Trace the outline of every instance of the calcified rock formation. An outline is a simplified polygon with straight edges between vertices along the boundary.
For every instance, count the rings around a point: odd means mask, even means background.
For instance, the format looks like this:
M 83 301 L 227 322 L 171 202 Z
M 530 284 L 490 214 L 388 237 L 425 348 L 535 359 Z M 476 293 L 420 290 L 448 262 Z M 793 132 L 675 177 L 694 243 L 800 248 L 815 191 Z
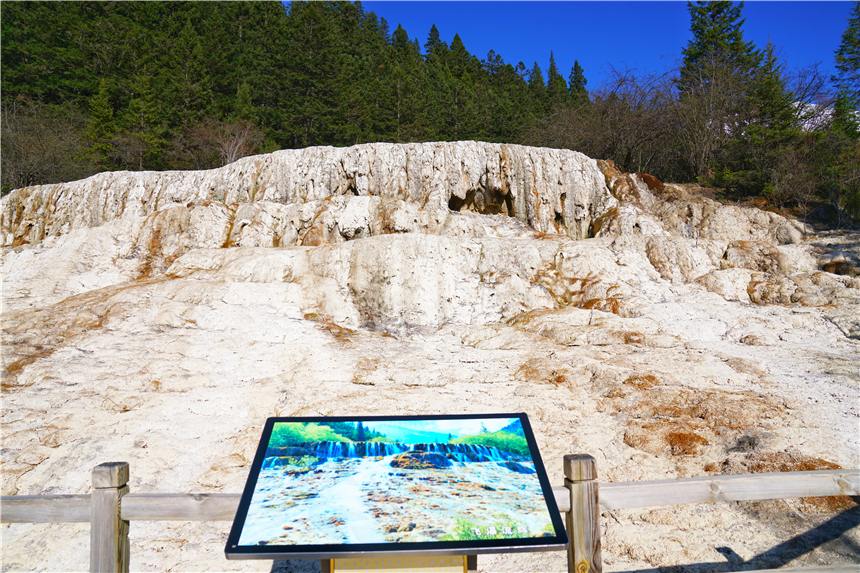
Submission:
M 339 241 L 392 232 L 437 232 L 444 225 L 449 210 L 509 215 L 543 232 L 568 231 L 573 238 L 585 238 L 591 221 L 617 203 L 609 194 L 594 161 L 575 152 L 467 142 L 447 144 L 378 144 L 341 148 L 313 148 L 245 158 L 223 168 L 209 171 L 154 173 L 114 173 L 97 175 L 79 183 L 34 187 L 19 191 L 16 200 L 3 210 L 4 242 L 35 242 L 80 228 L 95 227 L 117 218 L 145 217 L 162 212 L 161 217 L 147 220 L 149 229 L 162 229 L 167 219 L 175 219 L 180 228 L 209 221 L 213 234 L 195 246 L 288 246 Z M 363 197 L 357 201 L 332 201 L 339 196 L 346 198 Z M 212 209 L 195 215 L 197 208 Z
M 220 169 L 202 172 L 105 173 L 82 181 L 16 190 L 2 200 L 3 282 L 3 494 L 86 493 L 91 468 L 102 461 L 129 460 L 134 492 L 240 492 L 262 423 L 267 416 L 527 411 L 550 473 L 560 484 L 562 455 L 575 451 L 595 454 L 603 480 L 624 480 L 859 465 L 857 384 L 860 377 L 860 286 L 857 239 L 845 235 L 817 236 L 805 225 L 756 209 L 723 205 L 646 175 L 621 174 L 614 166 L 568 151 L 464 142 L 307 149 L 246 158 Z M 607 571 L 689 563 L 722 563 L 714 547 L 729 547 L 747 561 L 824 520 L 849 499 L 821 505 L 800 502 L 613 512 L 604 519 L 604 559 Z M 179 570 L 269 569 L 265 562 L 226 562 L 220 557 L 229 524 L 135 523 L 132 527 L 132 569 Z M 87 526 L 30 526 L 3 528 L 3 569 L 86 569 Z M 481 557 L 480 568 L 488 571 L 565 570 L 563 554 Z M 802 563 L 850 561 L 850 546 L 835 542 L 800 559 Z M 772 551 L 765 567 L 784 563 L 784 554 Z

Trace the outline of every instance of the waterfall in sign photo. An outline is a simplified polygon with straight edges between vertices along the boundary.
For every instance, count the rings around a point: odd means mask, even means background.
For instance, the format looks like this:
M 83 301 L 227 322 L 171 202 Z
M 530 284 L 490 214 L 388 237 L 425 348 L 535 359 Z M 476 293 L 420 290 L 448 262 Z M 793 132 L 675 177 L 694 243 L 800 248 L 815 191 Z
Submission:
M 345 443 L 341 442 L 319 442 L 315 443 L 304 443 L 296 448 L 289 448 L 289 453 L 283 453 L 284 448 L 269 448 L 263 466 L 265 468 L 281 465 L 280 459 L 304 455 L 313 456 L 320 459 L 341 458 L 384 457 L 410 451 L 421 452 L 430 452 L 443 454 L 459 462 L 481 462 L 520 461 L 522 457 L 501 451 L 497 448 L 479 445 L 451 444 L 415 444 L 411 446 L 374 442 Z
M 348 544 L 538 538 L 555 535 L 535 467 L 517 419 L 488 420 L 492 427 L 449 428 L 448 432 L 429 431 L 426 427 L 369 423 L 365 426 L 293 422 L 276 424 L 270 439 L 239 542 L 243 545 Z M 429 437 L 444 440 L 433 442 L 415 441 Z M 373 441 L 353 441 L 353 437 L 370 437 Z M 326 439 L 308 441 L 307 437 L 322 437 Z

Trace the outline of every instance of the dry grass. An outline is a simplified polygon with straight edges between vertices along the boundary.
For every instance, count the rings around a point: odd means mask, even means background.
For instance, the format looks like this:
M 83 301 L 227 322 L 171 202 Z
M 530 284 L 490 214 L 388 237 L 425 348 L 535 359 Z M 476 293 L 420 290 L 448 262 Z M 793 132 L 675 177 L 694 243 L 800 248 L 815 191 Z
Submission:
M 670 447 L 671 455 L 696 455 L 699 451 L 699 447 L 703 445 L 707 445 L 708 441 L 703 437 L 691 432 L 669 432 L 666 436 L 666 440 Z
M 379 369 L 382 364 L 382 360 L 379 358 L 367 358 L 365 357 L 360 359 L 356 365 L 356 369 L 352 379 L 351 383 L 359 385 L 365 385 L 372 386 L 376 384 L 367 378 L 367 375 Z
M 559 308 L 563 308 L 570 305 L 578 305 L 585 302 L 586 289 L 590 286 L 600 282 L 599 278 L 593 277 L 578 278 L 576 277 L 566 277 L 560 276 L 558 271 L 554 269 L 547 269 L 538 272 L 532 282 L 539 284 L 546 288 Z
M 598 310 L 615 314 L 620 316 L 623 303 L 618 297 L 610 297 L 606 298 L 593 298 L 580 303 L 575 306 L 587 310 Z
M 306 320 L 317 322 L 320 327 L 326 330 L 338 341 L 342 343 L 352 343 L 350 336 L 357 336 L 358 333 L 354 330 L 341 326 L 332 321 L 330 317 L 316 313 L 307 313 L 302 316 Z
M 570 369 L 543 358 L 532 358 L 520 366 L 515 373 L 515 378 L 522 381 L 537 384 L 549 384 L 555 386 L 564 385 L 569 382 L 568 374 Z
M 628 446 L 659 456 L 687 456 L 704 454 L 708 446 L 715 445 L 738 432 L 758 427 L 780 417 L 785 410 L 781 402 L 764 395 L 749 391 L 698 390 L 660 385 L 660 380 L 652 375 L 634 375 L 606 391 L 597 409 L 619 417 L 626 417 L 624 441 Z

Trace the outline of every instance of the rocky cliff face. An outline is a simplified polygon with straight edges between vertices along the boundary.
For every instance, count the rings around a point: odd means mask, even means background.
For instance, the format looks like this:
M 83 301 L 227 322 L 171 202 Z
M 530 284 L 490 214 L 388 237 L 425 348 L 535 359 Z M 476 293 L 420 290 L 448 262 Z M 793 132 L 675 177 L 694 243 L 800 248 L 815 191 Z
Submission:
M 81 228 L 96 227 L 118 218 L 149 217 L 149 228 L 163 228 L 166 219 L 174 220 L 178 231 L 208 222 L 213 234 L 195 246 L 273 246 L 316 245 L 384 233 L 444 231 L 449 210 L 507 215 L 543 232 L 568 232 L 572 238 L 584 238 L 592 221 L 617 203 L 609 194 L 594 161 L 576 152 L 470 142 L 446 144 L 378 144 L 341 148 L 323 147 L 285 151 L 242 159 L 220 169 L 195 172 L 108 173 L 95 176 L 82 182 L 34 187 L 18 191 L 14 202 L 5 203 L 2 218 L 3 242 L 33 243 Z
M 562 455 L 583 451 L 595 455 L 604 481 L 859 465 L 857 388 L 860 377 L 860 286 L 857 238 L 846 234 L 816 235 L 805 225 L 757 209 L 723 205 L 646 175 L 621 173 L 611 164 L 566 151 L 471 142 L 304 149 L 246 158 L 221 169 L 199 172 L 101 174 L 82 181 L 17 190 L 2 199 L 3 283 L 3 494 L 85 493 L 91 468 L 102 461 L 128 460 L 135 492 L 240 491 L 264 420 L 267 416 L 525 411 L 531 416 L 547 468 L 560 484 Z M 604 520 L 604 556 L 607 571 L 725 560 L 713 547 L 728 546 L 747 560 L 826 519 L 832 507 L 780 501 L 765 507 L 701 507 L 694 510 L 703 533 L 683 532 L 693 512 L 680 509 L 616 512 Z M 228 563 L 219 557 L 229 524 L 138 524 L 132 527 L 132 568 L 165 570 L 259 568 L 260 563 Z M 33 525 L 3 529 L 4 569 L 86 569 L 86 527 Z M 482 570 L 564 570 L 563 555 L 482 557 Z M 836 562 L 851 550 L 836 543 L 805 556 L 806 562 Z

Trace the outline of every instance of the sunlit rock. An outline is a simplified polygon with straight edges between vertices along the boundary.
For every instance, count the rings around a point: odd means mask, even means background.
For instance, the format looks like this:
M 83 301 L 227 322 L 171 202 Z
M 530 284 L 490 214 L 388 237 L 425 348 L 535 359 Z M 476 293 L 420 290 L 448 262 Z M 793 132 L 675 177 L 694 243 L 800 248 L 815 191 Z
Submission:
M 2 250 L 3 495 L 88 493 L 95 464 L 120 460 L 130 462 L 132 493 L 240 492 L 267 416 L 527 412 L 552 481 L 562 484 L 562 455 L 582 451 L 596 456 L 601 480 L 613 481 L 860 465 L 857 398 L 860 365 L 860 249 L 856 233 L 822 233 L 771 212 L 718 203 L 645 174 L 625 174 L 612 165 L 571 151 L 471 142 L 296 149 L 242 159 L 221 169 L 197 172 L 104 173 L 81 181 L 15 190 L 0 201 Z M 752 513 L 737 505 L 616 512 L 603 519 L 605 571 L 643 569 L 717 560 L 708 528 L 720 530 L 722 543 L 747 556 L 761 554 L 827 519 L 825 511 L 797 500 L 792 520 L 782 518 L 785 506 L 764 503 Z M 132 570 L 271 570 L 269 562 L 225 562 L 222 549 L 229 523 L 132 523 Z M 3 530 L 3 560 L 10 569 L 87 570 L 88 525 L 14 525 Z M 481 556 L 484 571 L 567 571 L 564 554 Z M 804 562 L 828 564 L 843 558 L 825 547 L 807 555 Z M 408 463 L 459 463 L 456 451 Z M 494 471 L 522 471 L 515 461 L 489 458 Z M 279 460 L 313 453 L 296 448 L 268 456 Z M 361 442 L 346 454 L 379 451 Z M 856 528 L 843 535 L 860 544 Z

